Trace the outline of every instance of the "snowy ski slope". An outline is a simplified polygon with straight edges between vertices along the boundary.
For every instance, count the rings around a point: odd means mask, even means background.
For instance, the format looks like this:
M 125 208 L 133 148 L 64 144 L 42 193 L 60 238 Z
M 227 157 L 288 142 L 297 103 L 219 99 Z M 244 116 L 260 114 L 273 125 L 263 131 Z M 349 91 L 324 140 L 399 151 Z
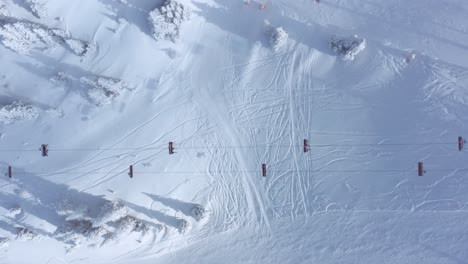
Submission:
M 262 11 L 259 2 L 236 0 L 179 0 L 192 10 L 191 18 L 182 25 L 178 41 L 154 40 L 147 14 L 162 5 L 162 1 L 138 0 L 43 0 L 46 15 L 35 12 L 26 0 L 3 0 L 8 20 L 2 20 L 2 27 L 14 20 L 31 23 L 47 30 L 62 29 L 70 34 L 42 48 L 40 39 L 29 43 L 33 48 L 26 55 L 0 44 L 0 106 L 20 100 L 29 104 L 37 111 L 37 118 L 0 125 L 0 169 L 6 173 L 10 165 L 14 176 L 0 178 L 0 263 L 130 263 L 138 264 L 161 263 L 465 263 L 468 258 L 468 183 L 467 150 L 458 151 L 457 137 L 468 137 L 468 2 L 461 0 L 440 1 L 364 0 L 270 0 Z M 113 103 L 95 106 L 89 95 L 100 76 L 126 83 Z M 366 40 L 366 48 L 352 60 L 342 60 L 330 47 L 331 37 L 356 35 Z M 270 46 L 271 29 L 281 27 L 290 35 L 286 45 L 275 51 Z M 76 55 L 80 48 L 66 43 L 89 43 L 90 53 Z M 40 144 L 49 144 L 49 157 L 41 157 Z M 417 162 L 424 162 L 425 175 L 418 178 Z M 27 48 L 28 37 L 19 38 L 20 48 Z M 176 153 L 169 156 L 167 146 L 173 141 Z M 309 140 L 309 152 L 303 153 L 303 139 Z M 127 176 L 130 164 L 134 166 L 134 178 Z M 262 163 L 267 164 L 267 176 L 262 178 Z

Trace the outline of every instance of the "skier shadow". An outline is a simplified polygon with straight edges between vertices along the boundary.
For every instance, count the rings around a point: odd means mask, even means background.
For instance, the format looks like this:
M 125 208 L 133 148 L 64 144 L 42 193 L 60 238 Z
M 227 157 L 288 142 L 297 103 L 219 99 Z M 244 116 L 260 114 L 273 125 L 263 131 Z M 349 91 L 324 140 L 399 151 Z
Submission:
M 149 197 L 154 201 L 160 202 L 162 204 L 173 209 L 178 212 L 180 212 L 185 215 L 189 217 L 194 217 L 193 214 L 193 209 L 199 207 L 201 208 L 202 206 L 198 204 L 190 203 L 181 201 L 176 199 L 168 198 L 157 195 L 145 193 L 142 193 Z
M 290 38 L 309 47 L 329 55 L 335 56 L 329 45 L 330 33 L 338 30 L 337 28 L 327 28 L 309 21 L 307 23 L 296 20 L 283 15 L 278 7 L 272 5 L 263 10 L 254 4 L 246 5 L 239 1 L 231 1 L 218 4 L 224 8 L 218 8 L 202 3 L 194 2 L 194 4 L 200 11 L 194 11 L 198 14 L 203 17 L 209 22 L 217 26 L 226 31 L 246 39 L 254 43 L 259 42 L 264 48 L 270 48 L 270 39 L 273 28 L 282 27 L 286 31 Z M 269 25 L 265 24 L 267 19 Z
M 117 22 L 119 18 L 123 18 L 131 24 L 132 24 L 139 28 L 139 30 L 149 36 L 151 36 L 151 29 L 148 20 L 148 13 L 163 3 L 156 3 L 156 5 L 154 1 L 146 1 L 142 0 L 136 1 L 131 1 L 134 3 L 130 3 L 130 1 L 126 1 L 127 3 L 111 0 L 98 0 L 104 4 L 111 13 L 101 13 L 104 15 Z

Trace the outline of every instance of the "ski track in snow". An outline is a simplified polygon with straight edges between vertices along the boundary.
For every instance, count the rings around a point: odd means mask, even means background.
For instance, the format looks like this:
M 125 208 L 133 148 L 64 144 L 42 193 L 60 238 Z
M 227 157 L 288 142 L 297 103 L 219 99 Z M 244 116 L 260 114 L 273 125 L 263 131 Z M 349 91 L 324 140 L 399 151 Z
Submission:
M 2 195 L 20 199 L 1 202 L 0 237 L 11 236 L 15 225 L 29 227 L 43 237 L 27 241 L 10 240 L 7 251 L 0 250 L 0 262 L 13 263 L 21 256 L 18 252 L 40 246 L 41 239 L 53 251 L 48 252 L 31 251 L 38 260 L 50 263 L 176 263 L 216 263 L 230 259 L 232 263 L 337 263 L 374 262 L 429 263 L 461 263 L 467 258 L 465 222 L 468 205 L 465 153 L 457 151 L 456 138 L 466 131 L 468 96 L 468 65 L 462 60 L 467 54 L 468 30 L 463 12 L 468 10 L 461 0 L 448 3 L 432 0 L 425 2 L 341 0 L 319 1 L 270 1 L 264 11 L 259 9 L 260 3 L 222 0 L 181 1 L 193 7 L 193 18 L 183 27 L 179 42 L 154 42 L 146 18 L 136 17 L 156 7 L 142 2 L 87 1 L 71 15 L 63 3 L 53 0 L 46 4 L 53 16 L 37 21 L 51 28 L 65 25 L 73 34 L 97 44 L 96 51 L 88 58 L 72 57 L 59 48 L 43 54 L 48 60 L 39 61 L 37 56 L 21 56 L 1 46 L 0 53 L 5 62 L 4 75 L 0 80 L 6 92 L 0 94 L 1 103 L 17 98 L 30 98 L 34 102 L 47 102 L 48 98 L 62 98 L 66 115 L 61 122 L 42 116 L 37 120 L 2 127 L 0 142 L 7 148 L 25 147 L 50 142 L 58 146 L 97 149 L 92 151 L 77 151 L 40 159 L 28 154 L 2 155 L 2 164 L 12 164 L 15 170 L 38 172 L 42 185 L 52 189 L 29 193 L 34 188 L 21 180 L 2 179 Z M 60 217 L 47 216 L 32 209 L 35 204 L 48 212 L 54 209 L 54 199 L 78 189 L 77 198 L 96 200 L 102 197 L 120 201 L 129 207 L 130 213 L 162 229 L 140 237 L 92 248 L 83 247 L 65 254 L 50 230 Z M 49 73 L 67 68 L 80 73 L 119 77 L 139 88 L 110 105 L 97 110 L 88 104 L 82 91 L 60 90 L 48 82 Z M 329 48 L 327 37 L 356 34 L 367 39 L 367 47 L 352 61 L 339 60 Z M 268 27 L 283 26 L 289 35 L 288 44 L 276 53 L 268 46 Z M 198 221 L 187 208 L 200 203 L 207 211 L 207 217 Z M 448 142 L 454 145 L 389 146 L 383 143 Z M 77 24 L 75 14 L 97 12 L 87 23 Z M 7 1 L 7 6 L 22 16 L 29 15 L 23 6 Z M 423 178 L 417 176 L 416 163 L 423 160 L 427 171 Z M 37 95 L 23 88 L 34 82 L 44 88 Z M 25 204 L 22 214 L 11 216 L 11 210 L 18 204 Z M 174 141 L 176 153 L 168 156 L 166 144 Z M 130 180 L 127 174 L 129 165 L 135 166 L 135 177 Z M 303 154 L 302 143 L 305 138 L 313 146 Z M 261 177 L 261 163 L 267 164 L 267 177 Z M 190 225 L 183 231 L 177 228 L 182 219 Z M 65 23 L 52 19 L 64 11 Z M 117 20 L 121 16 L 127 20 L 123 30 Z M 35 67 L 57 60 L 57 66 Z M 119 29 L 107 28 L 115 23 Z

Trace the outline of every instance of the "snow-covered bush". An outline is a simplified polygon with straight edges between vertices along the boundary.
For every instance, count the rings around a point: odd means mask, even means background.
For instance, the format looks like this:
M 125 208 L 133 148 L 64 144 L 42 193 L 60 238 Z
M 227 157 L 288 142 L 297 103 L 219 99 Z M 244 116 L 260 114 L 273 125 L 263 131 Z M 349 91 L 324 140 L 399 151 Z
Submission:
M 10 124 L 16 121 L 26 120 L 30 120 L 34 119 L 38 117 L 38 113 L 36 109 L 32 106 L 24 103 L 20 101 L 17 101 L 10 104 L 0 107 L 0 124 Z
M 365 39 L 358 38 L 356 35 L 348 38 L 339 38 L 335 36 L 331 38 L 331 42 L 330 43 L 331 47 L 342 59 L 347 60 L 354 60 L 355 55 L 356 55 L 365 48 L 366 44 L 366 43 Z
M 108 222 L 114 222 L 127 216 L 128 210 L 128 208 L 123 204 L 117 201 L 106 201 L 102 207 L 97 219 L 95 219 L 94 224 L 95 226 L 104 224 Z
M 32 231 L 26 228 L 22 227 L 17 227 L 16 229 L 16 233 L 17 237 L 16 238 L 20 240 L 30 240 L 34 239 L 37 235 Z
M 1 4 L 0 5 L 0 18 L 5 17 L 9 17 L 11 15 L 6 6 L 7 5 Z
M 104 77 L 92 78 L 84 77 L 80 79 L 82 83 L 91 87 L 88 91 L 88 95 L 91 102 L 97 106 L 101 106 L 112 103 L 120 94 L 124 89 L 130 89 L 126 85 L 122 80 Z
M 55 234 L 60 236 L 71 235 L 75 235 L 77 234 L 82 235 L 88 238 L 92 238 L 103 235 L 109 233 L 102 226 L 94 227 L 92 221 L 85 219 L 75 219 L 71 220 L 67 220 L 64 225 L 57 228 Z
M 411 61 L 415 60 L 416 56 L 416 53 L 415 52 L 411 52 L 408 54 L 407 55 L 405 59 L 406 63 L 410 63 Z
M 190 17 L 190 10 L 182 4 L 174 0 L 166 0 L 161 7 L 154 10 L 149 13 L 149 21 L 151 26 L 153 30 L 153 35 L 156 40 L 161 40 L 165 39 L 170 40 L 174 42 L 179 38 L 181 25 L 184 21 L 188 21 Z
M 65 39 L 65 42 L 67 45 L 76 55 L 81 56 L 85 56 L 95 50 L 95 46 L 87 42 L 81 40 L 73 39 Z
M 65 222 L 65 224 L 57 228 L 54 234 L 56 238 L 70 245 L 69 251 L 74 248 L 79 247 L 83 242 L 92 240 L 92 241 L 100 243 L 104 243 L 108 237 L 112 236 L 112 233 L 105 228 L 101 226 L 94 227 L 92 221 L 85 219 L 73 219 Z
M 43 51 L 55 46 L 55 40 L 53 35 L 47 30 L 35 24 L 26 22 L 17 22 L 13 23 L 9 23 L 5 24 L 0 27 L 0 39 L 3 45 L 8 48 L 20 54 L 28 54 L 31 50 L 35 49 Z
M 57 74 L 52 77 L 49 81 L 56 85 L 61 86 L 68 86 L 71 82 L 72 78 L 73 77 L 68 74 L 64 72 L 57 72 Z
M 182 234 L 186 233 L 190 228 L 190 224 L 187 220 L 183 219 L 181 219 L 178 226 L 178 231 Z
M 38 18 L 43 18 L 47 17 L 47 11 L 45 7 L 45 4 L 36 0 L 27 0 L 26 2 L 29 6 L 30 10 L 34 16 L 35 16 Z
M 282 27 L 278 27 L 273 30 L 270 40 L 270 43 L 272 47 L 275 51 L 279 50 L 287 44 L 288 39 L 288 35 L 284 30 Z
M 10 240 L 8 238 L 4 237 L 0 237 L 0 248 L 8 247 L 9 246 L 9 242 Z
M 207 213 L 207 212 L 204 207 L 200 206 L 201 205 L 197 205 L 192 208 L 192 216 L 198 221 L 199 221 L 205 218 Z
M 23 21 L 15 22 L 0 24 L 0 42 L 6 47 L 20 54 L 28 54 L 33 50 L 37 50 L 44 51 L 57 46 L 57 43 L 68 47 L 71 51 L 80 56 L 85 56 L 95 50 L 95 46 L 94 45 L 84 41 L 72 38 L 68 32 L 61 29 L 50 29 L 39 24 Z
M 149 229 L 148 228 L 141 220 L 135 218 L 135 217 L 127 215 L 127 216 L 121 218 L 114 222 L 116 225 L 116 230 L 122 232 L 145 232 Z
M 62 118 L 64 115 L 64 113 L 62 109 L 58 108 L 50 108 L 45 111 L 52 117 L 55 118 Z

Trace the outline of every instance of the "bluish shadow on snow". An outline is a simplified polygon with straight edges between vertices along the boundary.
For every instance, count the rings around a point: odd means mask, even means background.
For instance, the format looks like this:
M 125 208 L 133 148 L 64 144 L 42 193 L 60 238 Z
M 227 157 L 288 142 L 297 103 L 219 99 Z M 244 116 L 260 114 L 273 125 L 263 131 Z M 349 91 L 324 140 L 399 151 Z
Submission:
M 452 262 L 450 263 L 461 264 L 468 264 L 468 261 L 466 260 L 461 259 L 452 254 L 445 252 L 440 249 L 440 247 L 436 247 L 430 246 L 424 243 L 420 243 L 420 246 L 428 250 L 428 252 L 433 252 L 441 256 L 446 258 Z
M 149 12 L 161 5 L 163 1 L 161 0 L 152 1 L 148 0 L 128 0 L 126 4 L 116 0 L 98 0 L 105 5 L 107 9 L 112 13 L 108 14 L 103 14 L 117 22 L 119 18 L 123 18 L 131 24 L 139 28 L 140 31 L 152 37 L 151 28 L 148 21 Z
M 274 5 L 270 5 L 265 10 L 261 10 L 254 4 L 247 6 L 241 1 L 235 1 L 215 0 L 221 7 L 215 7 L 202 3 L 194 2 L 194 4 L 199 10 L 194 12 L 202 17 L 208 22 L 213 24 L 226 31 L 246 39 L 253 43 L 258 42 L 262 44 L 265 48 L 270 48 L 271 29 L 277 27 L 282 27 L 289 36 L 289 38 L 326 54 L 335 55 L 330 48 L 329 41 L 331 36 L 329 32 L 333 32 L 337 30 L 328 28 L 315 24 L 302 22 L 282 15 L 280 10 Z M 267 20 L 269 25 L 265 24 Z
M 2 181 L 9 181 L 15 188 L 15 193 L 0 193 L 0 205 L 8 210 L 14 207 L 20 207 L 24 213 L 32 215 L 47 222 L 56 227 L 62 226 L 65 222 L 66 216 L 59 214 L 59 210 L 63 210 L 60 205 L 66 200 L 72 202 L 72 205 L 83 205 L 87 207 L 86 216 L 94 219 L 98 217 L 101 209 L 107 201 L 101 196 L 96 196 L 69 188 L 68 186 L 60 184 L 56 184 L 36 175 L 30 174 L 18 168 L 13 168 L 13 175 L 12 179 L 3 178 Z M 54 235 L 46 231 L 27 227 L 38 234 L 49 236 Z M 18 226 L 24 226 L 24 224 L 18 220 L 11 218 L 12 222 L 17 221 Z M 0 164 L 3 169 L 8 166 L 5 164 Z M 78 209 L 73 207 L 67 209 L 71 210 Z
M 1 220 L 0 221 L 0 229 L 1 229 L 8 232 L 12 235 L 16 236 L 17 232 L 17 230 L 15 226 L 9 222 Z
M 192 217 L 193 217 L 193 212 L 192 212 L 195 207 L 201 207 L 201 205 L 192 203 L 184 202 L 176 199 L 168 198 L 157 195 L 147 193 L 143 193 L 155 201 L 159 202 L 164 205 L 171 208 L 176 211 L 180 212 L 187 216 Z
M 336 4 L 329 1 L 325 1 L 320 3 L 323 5 L 327 5 L 338 10 L 342 10 L 350 13 L 357 16 L 365 18 L 367 20 L 366 27 L 366 31 L 375 38 L 382 36 L 382 39 L 385 39 L 385 34 L 389 33 L 381 30 L 382 26 L 376 26 L 376 24 L 385 25 L 392 25 L 392 30 L 401 31 L 408 33 L 417 35 L 424 38 L 428 38 L 448 44 L 458 48 L 468 50 L 468 45 L 445 38 L 438 35 L 434 34 L 434 27 L 430 27 L 432 32 L 421 30 L 421 27 L 415 26 L 407 25 L 400 23 L 396 20 L 389 20 L 385 18 L 378 16 L 370 15 L 359 10 L 358 8 L 354 9 L 341 5 Z
M 163 224 L 176 228 L 180 228 L 181 224 L 185 220 L 172 216 L 165 214 L 156 210 L 151 209 L 147 208 L 128 202 L 124 201 L 125 205 L 131 209 L 139 213 L 141 213 L 147 216 L 148 217 L 156 220 Z

